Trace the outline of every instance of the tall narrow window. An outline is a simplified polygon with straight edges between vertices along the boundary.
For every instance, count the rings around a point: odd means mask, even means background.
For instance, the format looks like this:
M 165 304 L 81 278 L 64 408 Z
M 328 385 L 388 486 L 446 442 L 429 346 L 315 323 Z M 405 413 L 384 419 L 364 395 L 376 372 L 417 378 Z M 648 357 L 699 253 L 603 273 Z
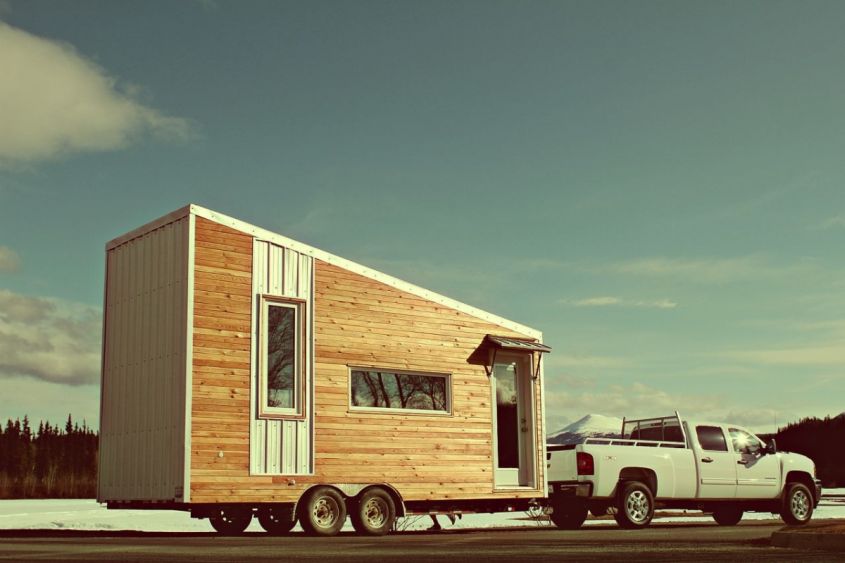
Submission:
M 261 391 L 261 415 L 266 416 L 281 415 L 302 415 L 303 378 L 301 336 L 301 306 L 297 303 L 264 299 L 262 310 Z

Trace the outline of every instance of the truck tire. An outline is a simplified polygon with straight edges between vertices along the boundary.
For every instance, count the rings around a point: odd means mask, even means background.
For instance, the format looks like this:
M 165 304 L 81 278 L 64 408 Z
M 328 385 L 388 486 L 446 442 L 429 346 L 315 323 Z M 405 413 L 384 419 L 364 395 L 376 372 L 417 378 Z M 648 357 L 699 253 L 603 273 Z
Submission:
M 244 532 L 249 525 L 252 519 L 252 514 L 250 510 L 225 508 L 217 511 L 208 517 L 213 528 L 219 533 L 223 535 L 236 535 Z
M 718 507 L 714 509 L 712 515 L 717 524 L 724 526 L 732 526 L 738 524 L 743 516 L 743 510 L 736 506 L 725 506 L 723 507 Z
M 631 529 L 638 529 L 648 527 L 654 515 L 654 499 L 651 490 L 643 483 L 636 481 L 620 482 L 616 503 L 617 512 L 613 516 L 620 527 Z
M 319 486 L 310 490 L 300 501 L 298 505 L 298 518 L 301 525 L 306 534 L 320 536 L 332 536 L 337 534 L 343 526 L 347 517 L 346 505 L 343 497 L 336 489 L 326 486 Z
M 382 488 L 376 487 L 365 491 L 350 504 L 350 517 L 353 527 L 359 534 L 375 536 L 385 535 L 391 531 L 396 515 L 395 504 L 390 494 Z
M 809 522 L 813 513 L 813 496 L 808 487 L 801 483 L 795 482 L 789 482 L 784 491 L 781 507 L 780 514 L 786 524 L 795 526 L 799 525 L 803 525 Z
M 292 506 L 281 506 L 276 507 L 261 509 L 257 515 L 259 523 L 265 531 L 273 535 L 283 535 L 289 533 L 296 523 L 296 518 Z
M 558 497 L 552 499 L 550 519 L 558 528 L 571 530 L 580 528 L 587 517 L 588 509 L 585 503 L 581 501 Z

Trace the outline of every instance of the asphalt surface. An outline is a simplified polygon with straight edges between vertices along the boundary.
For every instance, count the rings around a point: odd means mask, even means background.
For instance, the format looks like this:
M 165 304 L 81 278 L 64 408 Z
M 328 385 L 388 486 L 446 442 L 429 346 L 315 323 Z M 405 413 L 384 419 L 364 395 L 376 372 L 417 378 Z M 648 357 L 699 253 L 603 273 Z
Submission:
M 719 527 L 712 524 L 656 524 L 645 530 L 630 531 L 611 526 L 594 526 L 575 531 L 565 531 L 552 528 L 493 530 L 469 530 L 433 532 L 406 532 L 375 538 L 344 534 L 331 538 L 313 538 L 299 534 L 277 537 L 254 533 L 228 537 L 199 533 L 164 533 L 7 530 L 0 532 L 0 561 L 138 561 L 151 562 L 174 561 L 365 561 L 369 563 L 388 561 L 486 561 L 673 561 L 843 561 L 843 554 L 770 547 L 771 533 L 782 528 L 782 524 L 749 522 L 733 527 Z

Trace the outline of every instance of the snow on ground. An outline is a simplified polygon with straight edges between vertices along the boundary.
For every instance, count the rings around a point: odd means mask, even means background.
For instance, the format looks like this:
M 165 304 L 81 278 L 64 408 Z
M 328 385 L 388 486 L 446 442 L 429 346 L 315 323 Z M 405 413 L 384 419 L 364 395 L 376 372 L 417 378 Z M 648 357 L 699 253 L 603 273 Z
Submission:
M 193 519 L 185 512 L 161 510 L 108 510 L 91 499 L 39 499 L 35 500 L 0 500 L 0 529 L 55 529 L 112 531 L 127 530 L 149 532 L 209 532 L 213 529 L 207 521 Z M 444 529 L 452 528 L 456 529 L 502 527 L 528 527 L 549 526 L 549 522 L 540 522 L 526 518 L 525 513 L 501 513 L 497 514 L 466 514 L 452 526 L 444 515 L 437 518 Z M 825 498 L 815 512 L 813 519 L 845 518 L 845 498 Z M 698 512 L 672 512 L 655 520 L 659 522 L 712 522 L 712 518 Z M 431 526 L 431 518 L 427 516 L 414 516 L 400 520 L 399 528 L 406 530 L 423 530 Z M 743 520 L 765 520 L 774 518 L 769 513 L 747 513 Z M 591 520 L 586 525 L 616 525 L 612 519 Z M 825 494 L 845 495 L 845 489 L 825 490 Z M 262 532 L 257 522 L 253 521 L 248 531 Z M 344 530 L 353 530 L 348 521 Z

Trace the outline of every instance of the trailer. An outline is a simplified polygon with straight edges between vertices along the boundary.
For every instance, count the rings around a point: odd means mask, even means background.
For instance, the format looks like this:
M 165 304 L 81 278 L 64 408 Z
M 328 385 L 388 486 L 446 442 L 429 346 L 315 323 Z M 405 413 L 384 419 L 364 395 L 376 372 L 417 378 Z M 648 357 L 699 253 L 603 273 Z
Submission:
M 547 491 L 542 354 L 549 352 L 540 332 L 310 246 L 197 205 L 188 205 L 115 239 L 106 244 L 98 499 L 112 509 L 174 509 L 207 519 L 218 533 L 241 533 L 255 516 L 267 533 L 288 533 L 297 522 L 311 535 L 334 535 L 349 517 L 357 532 L 379 536 L 391 530 L 397 517 L 406 515 L 524 510 L 544 503 Z

